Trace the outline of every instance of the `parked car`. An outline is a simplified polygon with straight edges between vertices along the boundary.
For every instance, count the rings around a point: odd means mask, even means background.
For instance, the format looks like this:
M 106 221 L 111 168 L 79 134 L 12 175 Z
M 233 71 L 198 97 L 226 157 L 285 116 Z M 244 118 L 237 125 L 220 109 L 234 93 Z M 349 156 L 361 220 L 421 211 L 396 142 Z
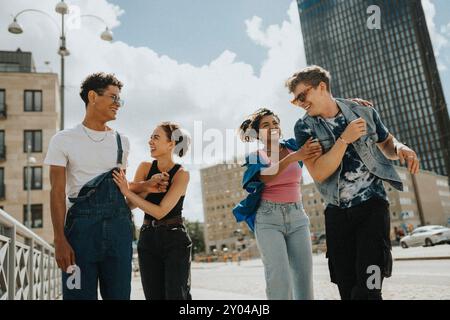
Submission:
M 414 229 L 412 233 L 402 238 L 400 241 L 402 248 L 405 248 L 417 246 L 432 246 L 436 244 L 449 243 L 450 245 L 450 228 L 442 226 L 434 225 L 428 225 L 430 226 L 425 226 Z
M 311 233 L 311 238 L 312 244 L 322 244 L 326 242 L 326 236 L 324 232 L 317 232 L 315 233 Z

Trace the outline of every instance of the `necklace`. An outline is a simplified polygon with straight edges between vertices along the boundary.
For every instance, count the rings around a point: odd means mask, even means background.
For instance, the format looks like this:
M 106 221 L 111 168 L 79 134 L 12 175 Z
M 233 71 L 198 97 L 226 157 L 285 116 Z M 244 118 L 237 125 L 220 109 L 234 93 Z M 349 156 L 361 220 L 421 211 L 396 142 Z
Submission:
M 108 132 L 109 131 L 105 130 L 105 134 L 104 135 L 100 140 L 96 140 L 91 137 L 86 129 L 84 125 L 82 125 L 82 128 L 83 130 L 90 140 L 96 143 L 99 143 L 105 140 L 106 137 Z

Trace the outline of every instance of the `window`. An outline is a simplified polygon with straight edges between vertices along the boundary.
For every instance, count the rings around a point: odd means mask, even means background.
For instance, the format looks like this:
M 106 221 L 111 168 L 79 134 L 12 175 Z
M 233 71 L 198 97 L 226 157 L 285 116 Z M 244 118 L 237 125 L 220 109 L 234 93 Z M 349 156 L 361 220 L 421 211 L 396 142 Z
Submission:
M 400 214 L 401 219 L 404 219 L 402 220 L 413 218 L 415 216 L 414 211 L 402 211 Z
M 437 186 L 446 187 L 448 186 L 447 181 L 438 179 L 436 182 Z
M 0 130 L 0 160 L 6 160 L 6 155 L 5 138 L 5 132 L 4 130 Z
M 0 63 L 0 72 L 21 72 L 21 69 L 20 64 L 16 63 Z
M 43 205 L 41 204 L 32 204 L 30 210 L 31 208 L 31 228 L 42 228 L 43 226 Z M 23 208 L 24 215 L 24 219 L 23 220 L 25 225 L 27 225 L 28 208 L 27 205 L 24 205 Z
M 42 190 L 42 167 L 31 167 L 31 190 Z M 27 167 L 24 167 L 24 180 L 23 178 L 24 184 L 24 190 L 27 190 L 27 184 L 28 180 Z
M 450 192 L 448 191 L 439 190 L 438 192 L 440 196 L 445 197 L 450 197 Z
M 6 96 L 5 91 L 4 89 L 0 89 L 0 117 L 6 118 Z
M 412 200 L 408 198 L 400 198 L 400 204 L 403 205 L 408 205 L 412 204 Z
M 5 178 L 4 172 L 4 168 L 0 168 L 0 199 L 5 199 L 5 185 L 4 176 Z
M 24 152 L 27 153 L 29 144 L 31 147 L 31 152 L 42 152 L 42 130 L 25 130 L 24 133 Z
M 24 93 L 24 111 L 27 112 L 41 112 L 42 110 L 42 91 L 34 90 L 25 90 Z

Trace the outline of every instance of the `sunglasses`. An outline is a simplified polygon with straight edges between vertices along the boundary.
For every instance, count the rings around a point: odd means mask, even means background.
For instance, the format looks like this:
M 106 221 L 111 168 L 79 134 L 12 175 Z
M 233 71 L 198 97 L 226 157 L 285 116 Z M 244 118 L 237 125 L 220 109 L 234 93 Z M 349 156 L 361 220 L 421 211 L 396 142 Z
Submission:
M 297 95 L 291 102 L 292 104 L 297 105 L 298 105 L 299 102 L 304 103 L 306 99 L 308 92 L 314 87 L 310 87 L 305 90 Z

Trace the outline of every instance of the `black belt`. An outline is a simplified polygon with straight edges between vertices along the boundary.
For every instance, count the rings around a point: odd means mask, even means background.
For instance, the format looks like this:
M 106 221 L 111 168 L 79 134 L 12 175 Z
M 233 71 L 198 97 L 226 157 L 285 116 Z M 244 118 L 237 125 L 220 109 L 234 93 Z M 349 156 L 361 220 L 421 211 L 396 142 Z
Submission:
M 183 219 L 181 216 L 160 220 L 147 220 L 145 218 L 143 224 L 146 225 L 150 225 L 154 227 L 165 226 L 171 226 L 182 225 L 183 223 Z

